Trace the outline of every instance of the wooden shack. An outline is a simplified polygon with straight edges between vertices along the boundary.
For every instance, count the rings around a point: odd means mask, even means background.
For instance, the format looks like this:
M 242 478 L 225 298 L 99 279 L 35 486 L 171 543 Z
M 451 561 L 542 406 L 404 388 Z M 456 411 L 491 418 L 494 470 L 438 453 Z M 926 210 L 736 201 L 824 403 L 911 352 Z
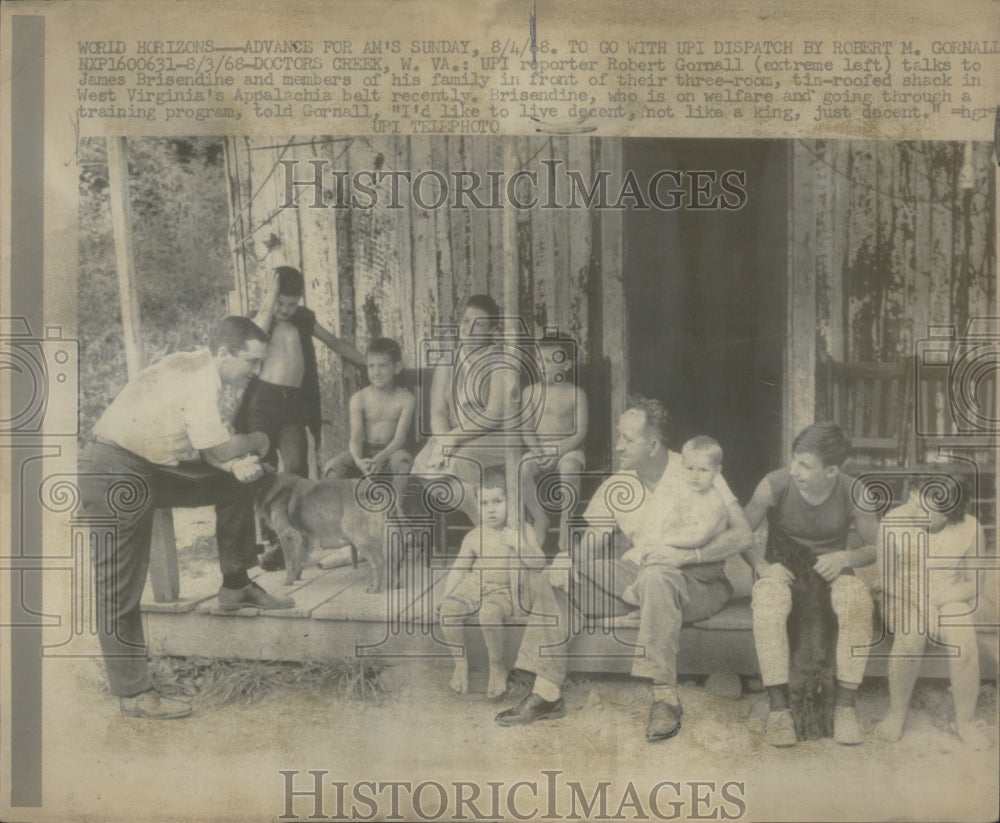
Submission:
M 623 408 L 630 391 L 660 397 L 674 413 L 677 440 L 698 432 L 716 435 L 725 450 L 726 477 L 743 501 L 763 474 L 785 462 L 795 432 L 818 417 L 835 417 L 847 428 L 872 468 L 903 477 L 940 450 L 966 456 L 980 471 L 979 519 L 994 523 L 996 327 L 994 315 L 996 174 L 991 146 L 966 143 L 602 139 L 558 136 L 493 138 L 391 137 L 229 138 L 226 147 L 235 282 L 229 309 L 243 313 L 255 306 L 272 267 L 285 264 L 303 269 L 309 304 L 325 327 L 362 349 L 377 335 L 397 338 L 409 366 L 420 366 L 421 342 L 454 321 L 466 295 L 487 292 L 511 305 L 533 335 L 554 327 L 575 337 L 584 364 L 606 360 L 608 420 Z M 370 568 L 309 568 L 293 592 L 297 608 L 263 615 L 250 608 L 221 621 L 215 609 L 215 580 L 193 581 L 179 599 L 169 540 L 154 554 L 153 597 L 144 600 L 151 646 L 160 653 L 305 659 L 326 655 L 448 656 L 434 634 L 434 594 L 447 567 L 447 556 L 417 569 L 404 587 L 375 597 L 364 592 Z M 543 199 L 530 208 L 434 208 L 433 174 L 419 204 L 386 188 L 371 194 L 374 171 L 473 175 L 478 203 L 496 203 L 497 174 L 519 170 L 536 172 Z M 681 672 L 755 672 L 749 605 L 744 596 L 710 619 L 684 628 Z M 319 352 L 324 415 L 322 459 L 347 441 L 347 399 L 364 378 L 329 352 Z M 635 628 L 590 627 L 576 639 L 575 668 L 627 671 Z M 545 209 L 544 174 L 565 178 L 572 170 L 586 183 L 606 179 L 609 192 L 573 208 L 565 190 Z M 976 415 L 957 415 L 950 363 L 973 327 L 974 392 L 963 400 Z M 704 185 L 707 198 L 728 172 L 745 195 L 707 209 L 691 186 Z M 980 635 L 984 677 L 996 675 L 995 633 Z M 662 202 L 675 193 L 678 208 L 651 207 L 648 182 L 667 179 Z M 731 570 L 738 596 L 749 593 L 746 567 Z M 885 649 L 873 655 L 868 674 L 885 674 Z M 504 194 L 526 204 L 535 188 L 522 185 Z M 946 677 L 944 659 L 930 660 L 923 672 Z M 278 572 L 259 576 L 268 589 L 279 585 Z M 899 487 L 872 501 L 891 506 Z M 979 560 L 983 572 L 995 568 L 995 556 Z
M 540 135 L 520 137 L 409 136 L 229 138 L 227 152 L 236 281 L 231 309 L 244 311 L 254 305 L 263 279 L 275 264 L 296 265 L 306 274 L 308 303 L 328 328 L 363 349 L 374 335 L 399 339 L 409 365 L 419 365 L 420 343 L 440 324 L 453 323 L 463 297 L 482 291 L 503 298 L 503 208 L 453 208 L 455 174 L 475 173 L 480 182 L 470 190 L 480 203 L 496 203 L 505 141 L 513 142 L 517 168 L 536 176 L 539 204 L 516 210 L 519 311 L 533 334 L 553 325 L 576 338 L 583 361 L 604 357 L 610 361 L 612 415 L 622 408 L 629 391 L 658 396 L 672 409 L 679 439 L 700 431 L 718 436 L 726 451 L 727 472 L 740 497 L 749 494 L 756 479 L 785 459 L 793 435 L 806 423 L 831 413 L 824 363 L 907 363 L 900 373 L 910 372 L 918 343 L 936 326 L 953 325 L 961 336 L 969 319 L 995 314 L 995 168 L 990 144 L 856 141 L 649 140 Z M 347 440 L 346 401 L 361 376 L 323 351 L 324 452 Z M 691 173 L 713 173 L 715 182 L 728 171 L 741 172 L 747 201 L 736 208 L 698 208 L 690 189 Z M 908 378 L 902 394 L 880 404 L 899 409 L 886 436 L 910 442 L 876 462 L 913 462 L 929 455 L 913 442 L 916 384 Z M 407 193 L 392 197 L 391 172 L 422 175 L 422 203 L 434 205 L 441 177 L 452 184 L 451 199 L 439 208 L 421 208 Z M 589 186 L 605 174 L 609 196 L 569 208 L 568 173 L 572 170 Z M 661 201 L 670 187 L 686 190 L 679 208 L 659 208 L 648 201 L 647 182 L 661 172 Z M 638 182 L 639 197 L 620 196 L 630 170 Z M 870 436 L 878 421 L 857 418 L 855 436 Z M 363 193 L 375 171 L 384 173 L 375 195 Z M 322 167 L 322 196 L 308 184 Z M 546 202 L 547 185 L 565 188 Z M 525 203 L 531 186 L 513 195 Z

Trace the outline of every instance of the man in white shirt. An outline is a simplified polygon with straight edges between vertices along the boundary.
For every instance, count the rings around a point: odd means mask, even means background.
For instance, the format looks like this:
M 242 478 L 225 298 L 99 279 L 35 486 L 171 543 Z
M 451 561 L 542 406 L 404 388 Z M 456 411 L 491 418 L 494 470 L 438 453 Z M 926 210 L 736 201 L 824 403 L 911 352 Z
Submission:
M 213 330 L 210 348 L 172 354 L 145 369 L 125 386 L 94 426 L 92 441 L 82 450 L 79 465 L 82 504 L 89 514 L 109 514 L 117 519 L 117 542 L 96 547 L 95 566 L 100 639 L 112 693 L 119 698 L 124 715 L 152 718 L 184 717 L 192 711 L 188 703 L 161 697 L 152 687 L 148 669 L 140 603 L 148 571 L 154 508 L 215 505 L 217 542 L 223 581 L 217 604 L 221 610 L 289 608 L 295 604 L 291 598 L 275 598 L 250 581 L 247 571 L 257 563 L 253 515 L 255 482 L 263 473 L 258 459 L 270 449 L 267 436 L 261 433 L 231 436 L 220 415 L 218 404 L 223 383 L 242 389 L 260 367 L 266 352 L 267 336 L 248 318 L 226 317 Z
M 724 559 L 749 548 L 754 538 L 739 503 L 720 474 L 714 483 L 726 506 L 727 529 L 699 549 L 679 549 L 663 545 L 659 538 L 670 499 L 684 484 L 680 455 L 667 449 L 669 414 L 658 401 L 635 397 L 619 422 L 619 435 L 616 446 L 621 471 L 604 481 L 593 497 L 583 516 L 599 538 L 618 530 L 624 538 L 609 558 L 594 550 L 578 559 L 574 572 L 580 583 L 571 587 L 558 555 L 548 573 L 531 575 L 531 609 L 534 614 L 560 616 L 558 622 L 540 620 L 526 627 L 516 666 L 537 674 L 533 691 L 520 704 L 496 716 L 499 725 L 519 725 L 546 717 L 560 717 L 564 712 L 560 691 L 565 676 L 567 655 L 554 648 L 564 644 L 570 604 L 565 592 L 572 590 L 572 607 L 588 617 L 609 617 L 626 614 L 632 608 L 621 596 L 630 585 L 639 596 L 638 647 L 631 675 L 653 680 L 653 700 L 645 736 L 650 742 L 667 739 L 679 732 L 682 710 L 676 687 L 676 660 L 682 623 L 706 618 L 722 609 L 733 593 L 723 571 Z M 623 556 L 625 548 L 657 549 L 658 563 L 642 566 Z M 602 546 L 605 541 L 598 538 L 592 545 Z

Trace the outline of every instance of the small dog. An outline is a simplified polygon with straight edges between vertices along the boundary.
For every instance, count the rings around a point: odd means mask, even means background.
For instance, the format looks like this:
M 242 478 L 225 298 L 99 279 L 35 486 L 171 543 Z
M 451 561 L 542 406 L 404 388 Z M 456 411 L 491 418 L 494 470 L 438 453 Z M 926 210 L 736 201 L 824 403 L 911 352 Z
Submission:
M 350 543 L 356 567 L 358 554 L 368 561 L 373 570 L 373 578 L 367 592 L 381 592 L 385 585 L 385 561 L 383 548 L 385 513 L 362 505 L 359 499 L 358 480 L 333 478 L 314 481 L 283 473 L 267 473 L 260 482 L 257 494 L 257 507 L 262 520 L 277 533 L 285 558 L 286 566 L 285 585 L 292 585 L 299 579 L 312 543 L 341 544 Z
M 798 738 L 802 740 L 832 736 L 835 680 L 835 654 L 838 631 L 837 619 L 831 604 L 830 584 L 813 569 L 816 557 L 810 550 L 776 531 L 769 539 L 765 557 L 770 563 L 779 562 L 795 575 L 792 587 L 792 609 L 787 620 L 790 654 L 789 688 L 791 709 Z

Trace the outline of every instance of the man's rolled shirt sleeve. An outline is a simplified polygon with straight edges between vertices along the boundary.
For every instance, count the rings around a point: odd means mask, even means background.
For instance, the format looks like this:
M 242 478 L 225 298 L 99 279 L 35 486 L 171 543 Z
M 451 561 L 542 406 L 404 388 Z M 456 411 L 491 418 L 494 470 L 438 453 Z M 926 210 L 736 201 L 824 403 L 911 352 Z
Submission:
M 207 385 L 199 386 L 186 397 L 181 412 L 182 421 L 192 447 L 199 451 L 209 449 L 226 442 L 231 436 L 229 430 L 222 421 L 219 413 L 218 402 L 219 386 Z

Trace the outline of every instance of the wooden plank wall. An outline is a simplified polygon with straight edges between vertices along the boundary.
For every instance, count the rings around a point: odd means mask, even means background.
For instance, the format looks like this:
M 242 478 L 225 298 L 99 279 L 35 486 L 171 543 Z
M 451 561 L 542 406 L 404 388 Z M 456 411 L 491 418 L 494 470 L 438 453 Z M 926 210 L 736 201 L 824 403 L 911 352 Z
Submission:
M 285 264 L 301 267 L 307 280 L 306 301 L 326 327 L 363 350 L 374 336 L 391 336 L 402 344 L 406 366 L 417 365 L 421 342 L 436 324 L 457 322 L 457 309 L 469 294 L 487 292 L 500 302 L 503 292 L 502 209 L 418 208 L 409 196 L 406 183 L 394 209 L 389 179 L 382 182 L 375 208 L 313 209 L 313 188 L 300 186 L 294 193 L 300 208 L 280 209 L 285 199 L 285 171 L 278 160 L 298 160 L 296 180 L 313 179 L 311 160 L 326 159 L 325 198 L 328 207 L 337 203 L 337 173 L 353 174 L 367 170 L 423 172 L 436 169 L 454 183 L 453 171 L 476 171 L 483 181 L 473 190 L 481 202 L 502 202 L 486 172 L 503 170 L 502 138 L 374 135 L 354 138 L 231 139 L 227 148 L 234 228 L 231 234 L 238 278 L 246 278 L 233 292 L 252 307 L 257 303 L 261 283 L 273 266 Z M 610 231 L 619 235 L 613 243 L 601 221 L 605 217 L 588 209 L 532 208 L 517 213 L 518 261 L 522 315 L 533 334 L 553 325 L 577 338 L 583 359 L 607 354 L 615 365 L 623 404 L 625 389 L 624 305 L 620 293 L 621 214 Z M 537 191 L 543 200 L 550 168 L 541 161 L 556 161 L 562 187 L 566 168 L 578 170 L 587 181 L 609 147 L 589 137 L 514 137 L 519 166 L 538 174 Z M 322 350 L 320 365 L 325 424 L 322 457 L 347 443 L 346 401 L 360 380 L 354 368 Z M 434 177 L 424 177 L 420 191 L 425 202 L 437 200 L 439 188 Z M 601 285 L 604 267 L 613 277 L 608 296 Z M 355 191 L 348 185 L 340 194 L 349 198 Z M 518 197 L 531 194 L 520 186 Z
M 995 252 L 994 240 L 995 184 L 991 144 L 972 143 L 973 189 L 963 189 L 960 183 L 966 144 L 953 142 L 807 141 L 795 142 L 796 173 L 793 195 L 793 215 L 809 223 L 814 251 L 802 255 L 793 275 L 797 279 L 813 278 L 816 285 L 816 357 L 858 361 L 888 361 L 912 354 L 915 341 L 925 336 L 928 324 L 953 323 L 962 331 L 969 317 L 995 313 Z
M 791 307 L 812 315 L 795 321 L 803 330 L 815 326 L 815 364 L 802 357 L 800 346 L 811 348 L 813 341 L 790 335 L 788 386 L 808 389 L 814 378 L 807 372 L 825 359 L 886 362 L 914 355 L 916 342 L 926 336 L 928 324 L 954 324 L 961 334 L 969 317 L 995 314 L 995 209 L 996 195 L 992 145 L 984 143 L 971 144 L 972 189 L 962 187 L 962 172 L 966 162 L 966 143 L 947 142 L 827 141 L 798 140 L 793 143 Z M 787 431 L 793 432 L 806 422 L 816 396 L 793 402 L 800 414 L 786 421 Z M 806 296 L 808 305 L 795 298 Z

